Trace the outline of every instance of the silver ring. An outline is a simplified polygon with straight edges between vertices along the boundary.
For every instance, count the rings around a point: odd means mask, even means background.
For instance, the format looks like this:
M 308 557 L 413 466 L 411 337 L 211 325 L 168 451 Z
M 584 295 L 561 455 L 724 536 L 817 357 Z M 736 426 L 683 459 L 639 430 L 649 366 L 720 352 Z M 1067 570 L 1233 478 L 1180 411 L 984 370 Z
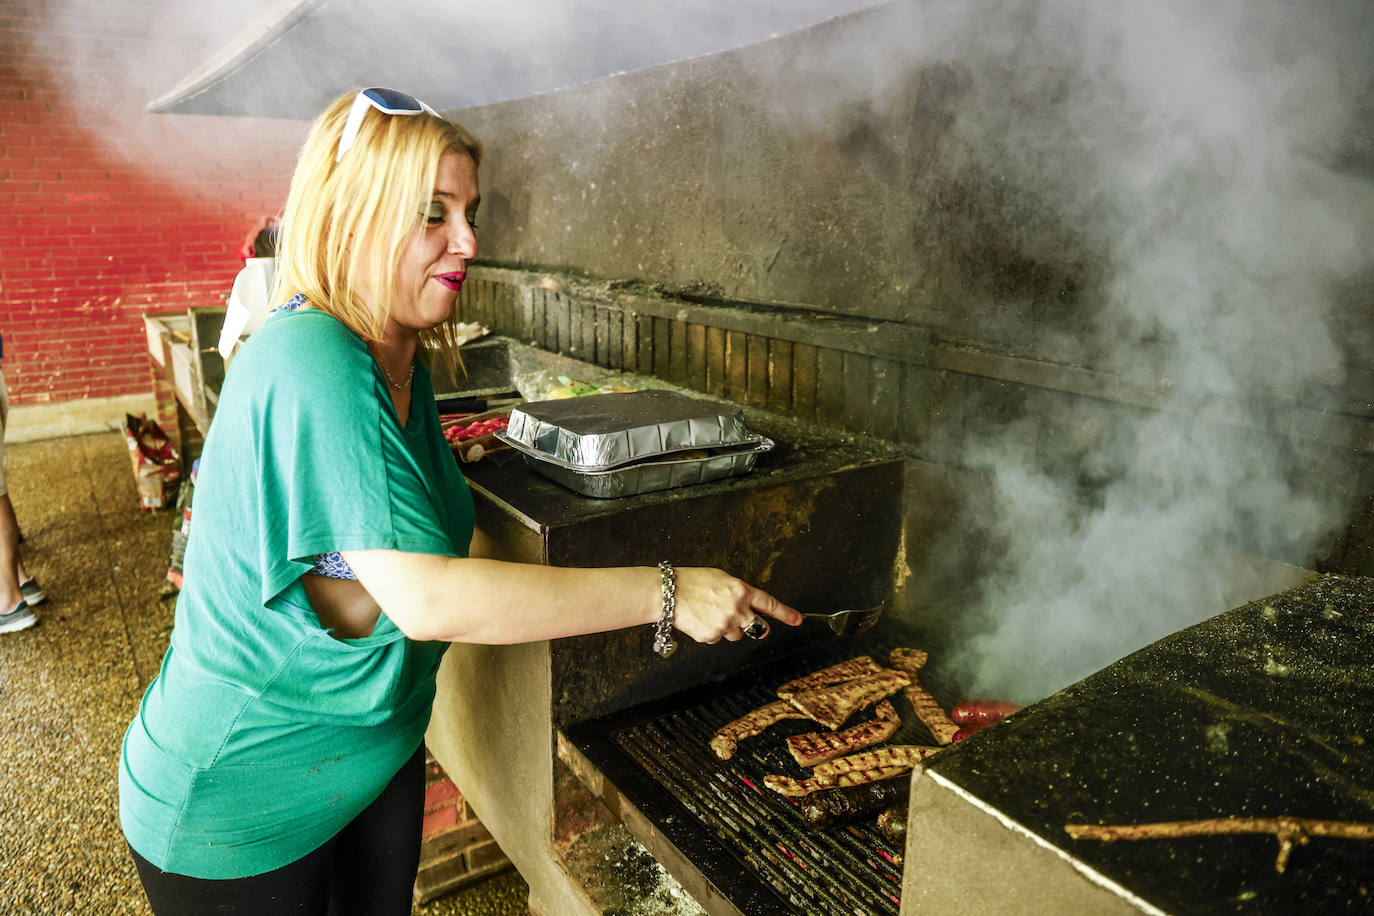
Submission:
M 748 637 L 755 640 L 760 639 L 767 635 L 769 631 L 769 624 L 764 618 L 756 616 L 742 629 L 743 634 Z

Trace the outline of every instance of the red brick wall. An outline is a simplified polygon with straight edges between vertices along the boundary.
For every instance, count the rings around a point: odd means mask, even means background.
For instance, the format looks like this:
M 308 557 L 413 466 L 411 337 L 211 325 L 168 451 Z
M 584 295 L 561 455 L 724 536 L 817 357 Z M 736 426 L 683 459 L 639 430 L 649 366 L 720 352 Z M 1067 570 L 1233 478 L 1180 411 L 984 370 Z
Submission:
M 80 5 L 0 0 L 0 332 L 4 337 L 4 370 L 13 406 L 142 393 L 151 387 L 141 316 L 146 311 L 221 304 L 240 265 L 237 249 L 255 223 L 281 208 L 304 122 L 147 113 L 144 106 L 200 63 L 211 35 L 177 43 L 152 2 L 112 0 Z M 194 55 L 171 61 L 169 48 L 194 49 Z
M 479 821 L 457 787 L 434 758 L 426 752 L 426 784 L 420 861 L 413 895 L 415 903 L 423 903 L 510 867 L 511 863 L 487 829 Z

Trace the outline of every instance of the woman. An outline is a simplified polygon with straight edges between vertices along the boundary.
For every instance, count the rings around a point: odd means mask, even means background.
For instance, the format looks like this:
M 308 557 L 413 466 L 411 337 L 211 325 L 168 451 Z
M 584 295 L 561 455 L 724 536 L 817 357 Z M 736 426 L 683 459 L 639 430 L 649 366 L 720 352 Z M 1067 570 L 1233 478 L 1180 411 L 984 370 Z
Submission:
M 338 98 L 315 121 L 304 144 L 283 216 L 274 301 L 285 302 L 236 354 L 203 450 L 183 587 L 168 653 L 126 735 L 120 771 L 121 823 L 155 913 L 408 913 L 418 859 L 424 774 L 420 746 L 430 713 L 437 667 L 447 642 L 516 643 L 648 624 L 708 643 L 767 633 L 763 615 L 797 625 L 796 611 L 719 570 L 695 568 L 560 569 L 465 557 L 473 528 L 472 500 L 441 431 L 428 372 L 416 353 L 422 342 L 449 346 L 455 296 L 474 255 L 480 148 L 463 130 L 401 92 L 371 89 Z

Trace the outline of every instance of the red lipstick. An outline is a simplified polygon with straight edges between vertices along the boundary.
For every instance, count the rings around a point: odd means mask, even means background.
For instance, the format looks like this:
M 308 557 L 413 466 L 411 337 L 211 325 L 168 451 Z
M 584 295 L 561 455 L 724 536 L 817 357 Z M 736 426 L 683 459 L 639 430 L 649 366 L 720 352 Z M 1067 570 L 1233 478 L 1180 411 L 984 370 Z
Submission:
M 465 276 L 465 271 L 458 271 L 454 272 L 436 275 L 435 279 L 451 290 L 456 292 L 461 290 Z

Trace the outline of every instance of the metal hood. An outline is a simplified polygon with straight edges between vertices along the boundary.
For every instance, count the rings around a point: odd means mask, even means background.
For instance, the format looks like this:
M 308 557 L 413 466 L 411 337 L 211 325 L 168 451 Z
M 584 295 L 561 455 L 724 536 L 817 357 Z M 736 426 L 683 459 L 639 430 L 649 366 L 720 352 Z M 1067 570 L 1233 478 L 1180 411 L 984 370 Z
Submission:
M 285 0 L 274 6 L 170 90 L 146 105 L 153 112 L 309 119 L 342 90 L 361 85 L 387 85 L 406 90 L 441 110 L 453 110 L 542 93 L 611 75 L 754 43 L 873 5 L 873 0 L 509 0 L 505 3 L 410 0 L 380 4 L 372 0 Z

